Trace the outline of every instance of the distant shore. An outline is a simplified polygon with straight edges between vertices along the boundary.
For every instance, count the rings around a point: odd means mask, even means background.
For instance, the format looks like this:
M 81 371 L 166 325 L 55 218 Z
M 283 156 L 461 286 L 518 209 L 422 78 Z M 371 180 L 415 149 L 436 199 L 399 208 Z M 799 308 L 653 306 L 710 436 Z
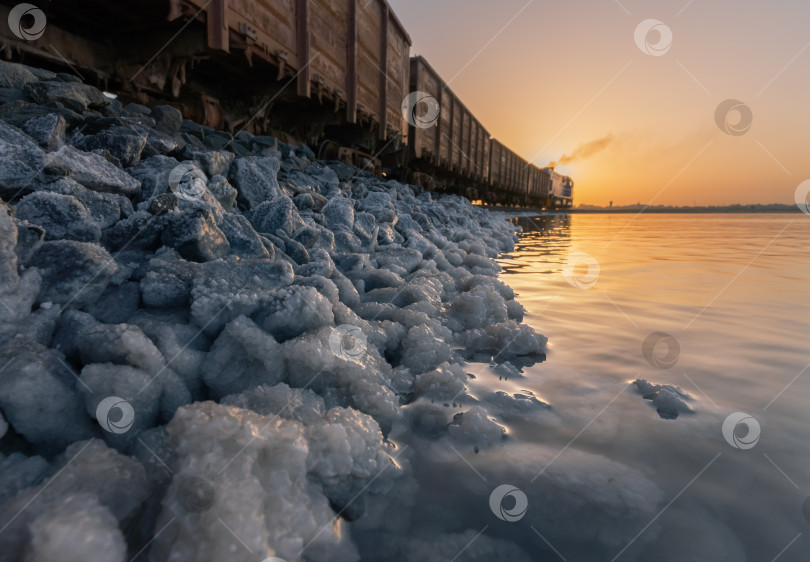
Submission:
M 508 212 L 554 214 L 608 214 L 631 213 L 686 214 L 710 214 L 714 213 L 731 214 L 771 214 L 775 213 L 794 214 L 803 212 L 795 205 L 771 204 L 773 205 L 740 205 L 718 206 L 684 206 L 680 207 L 662 206 L 651 206 L 593 207 L 587 206 L 561 210 L 554 210 L 532 209 L 519 207 L 481 206 L 493 211 Z

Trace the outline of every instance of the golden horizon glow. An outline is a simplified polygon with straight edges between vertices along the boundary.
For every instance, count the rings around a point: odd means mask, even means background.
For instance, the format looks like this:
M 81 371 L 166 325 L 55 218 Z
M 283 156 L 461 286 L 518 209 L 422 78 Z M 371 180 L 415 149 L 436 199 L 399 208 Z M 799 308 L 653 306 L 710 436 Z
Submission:
M 804 154 L 810 132 L 810 57 L 805 26 L 810 19 L 810 3 L 787 0 L 777 10 L 754 0 L 720 0 L 713 3 L 658 0 L 539 2 L 508 0 L 496 3 L 483 0 L 389 0 L 413 39 L 412 53 L 424 56 L 495 138 L 540 167 L 556 161 L 558 170 L 575 180 L 575 204 L 633 204 L 704 205 L 793 203 L 796 187 L 810 176 L 810 160 Z M 647 18 L 659 19 L 672 30 L 672 47 L 660 57 L 643 53 L 634 42 L 634 29 Z M 726 135 L 715 122 L 715 109 L 729 98 L 740 100 L 754 113 L 751 129 L 741 136 Z M 733 110 L 727 120 L 733 125 L 741 115 Z

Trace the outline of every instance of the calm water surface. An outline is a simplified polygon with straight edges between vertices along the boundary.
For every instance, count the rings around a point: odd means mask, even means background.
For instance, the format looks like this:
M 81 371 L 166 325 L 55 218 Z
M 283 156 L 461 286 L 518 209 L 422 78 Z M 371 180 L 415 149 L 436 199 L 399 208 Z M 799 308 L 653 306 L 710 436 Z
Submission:
M 502 280 L 512 287 L 527 311 L 526 322 L 551 340 L 547 361 L 525 368 L 519 381 L 490 380 L 492 389 L 529 389 L 551 405 L 550 412 L 527 423 L 504 423 L 518 442 L 539 443 L 558 454 L 539 463 L 576 464 L 580 452 L 599 455 L 641 472 L 662 491 L 648 522 L 626 536 L 639 538 L 624 550 L 606 540 L 604 548 L 576 553 L 574 543 L 544 546 L 535 541 L 537 559 L 725 560 L 810 560 L 810 318 L 810 217 L 803 215 L 649 215 L 606 214 L 517 218 L 524 231 L 514 253 L 502 257 Z M 638 378 L 678 386 L 694 398 L 689 403 L 695 413 L 663 420 L 630 382 Z M 761 436 L 752 449 L 737 449 L 727 442 L 721 430 L 724 419 L 734 412 L 746 412 L 760 424 Z M 656 367 L 641 353 L 644 340 L 654 332 L 668 333 L 678 343 L 677 362 L 669 368 Z M 569 270 L 586 288 L 575 287 L 563 276 L 566 260 L 578 251 L 592 257 L 599 266 L 598 276 L 584 264 Z M 654 350 L 661 357 L 671 350 L 664 343 Z

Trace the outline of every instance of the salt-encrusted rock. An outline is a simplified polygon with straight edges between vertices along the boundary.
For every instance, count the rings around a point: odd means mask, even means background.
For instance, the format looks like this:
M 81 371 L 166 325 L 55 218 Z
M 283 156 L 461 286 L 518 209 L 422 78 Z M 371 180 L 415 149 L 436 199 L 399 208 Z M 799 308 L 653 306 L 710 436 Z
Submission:
M 0 119 L 10 125 L 20 128 L 24 127 L 26 123 L 32 119 L 43 117 L 53 114 L 57 114 L 66 120 L 69 129 L 81 125 L 85 118 L 80 114 L 64 107 L 58 106 L 46 106 L 38 105 L 22 99 L 19 99 L 0 106 Z
M 126 282 L 120 285 L 109 285 L 100 298 L 94 303 L 87 307 L 87 311 L 100 321 L 107 324 L 117 324 L 126 322 L 137 313 L 140 303 L 140 287 L 138 282 Z
M 153 343 L 143 332 L 140 328 L 134 325 L 124 324 L 113 325 L 107 324 L 99 324 L 81 335 L 78 347 L 81 360 L 83 364 L 99 363 L 110 363 L 120 365 L 129 365 L 137 367 L 154 374 L 162 370 L 166 365 L 165 359 Z
M 141 153 L 141 158 L 144 159 L 160 155 L 167 155 L 173 152 L 182 146 L 174 137 L 154 129 L 144 129 L 147 136 L 146 142 Z
M 32 256 L 30 264 L 40 269 L 43 279 L 43 286 L 38 297 L 39 302 L 51 302 L 76 306 L 82 306 L 95 302 L 104 291 L 110 279 L 118 270 L 116 262 L 105 249 L 95 244 L 64 240 L 45 242 Z
M 191 146 L 186 146 L 181 152 L 180 156 L 185 161 L 193 161 L 197 163 L 205 174 L 209 177 L 219 175 L 226 176 L 235 157 L 232 152 L 222 151 L 213 151 L 197 149 Z
M 7 422 L 1 412 L 0 415 L 0 440 L 7 432 L 9 427 Z M 1 484 L 0 486 L 0 490 L 3 490 L 4 488 Z M 0 495 L 2 495 L 1 492 Z
M 118 559 L 139 552 L 153 560 L 248 560 L 275 555 L 292 560 L 357 560 L 356 540 L 371 559 L 384 551 L 367 552 L 384 528 L 407 535 L 412 509 L 398 500 L 418 494 L 409 452 L 396 467 L 389 462 L 388 432 L 410 431 L 420 437 L 415 448 L 435 439 L 452 440 L 470 463 L 482 458 L 464 451 L 500 443 L 504 431 L 492 420 L 544 415 L 548 407 L 527 392 L 471 394 L 462 358 L 542 356 L 546 339 L 518 323 L 524 313 L 510 289 L 497 279 L 496 255 L 514 248 L 513 226 L 459 197 L 438 196 L 334 162 L 318 162 L 311 150 L 243 132 L 235 136 L 184 120 L 177 109 L 108 102 L 97 111 L 80 109 L 101 102 L 74 77 L 16 67 L 4 91 L 0 68 L 0 121 L 23 127 L 28 134 L 0 122 L 0 147 L 27 166 L 0 165 L 0 193 L 11 198 L 0 219 L 0 347 L 21 334 L 42 360 L 31 380 L 63 400 L 80 398 L 79 416 L 91 432 L 66 438 L 65 427 L 50 425 L 58 442 L 36 436 L 36 403 L 0 391 L 9 428 L 3 445 L 15 458 L 0 456 L 0 499 L 15 495 L 0 511 L 0 529 L 6 507 L 30 506 L 0 536 L 0 560 L 66 557 Z M 477 530 L 435 537 L 438 550 L 399 541 L 383 559 L 434 556 L 450 559 L 463 549 L 485 560 L 521 555 L 506 542 L 477 537 Z M 69 469 L 63 460 L 49 468 L 29 459 L 28 448 L 52 458 L 59 447 L 94 434 L 148 467 L 145 487 L 100 440 L 72 445 Z M 127 401 L 134 414 L 133 423 L 117 433 L 120 409 L 98 413 L 104 398 Z M 95 490 L 83 479 L 66 488 L 42 477 L 62 469 L 69 480 L 82 473 L 100 481 Z M 459 464 L 455 452 L 437 449 L 431 452 L 452 481 Z M 624 498 L 606 504 L 605 512 L 618 513 L 646 509 Z M 168 185 L 173 170 L 199 167 L 197 178 Z M 551 484 L 590 497 L 592 489 L 556 481 Z M 106 247 L 52 237 L 83 238 L 87 230 Z M 53 373 L 46 359 L 55 353 L 67 368 Z M 86 453 L 105 470 L 92 470 L 79 463 Z M 494 372 L 512 378 L 522 374 L 505 364 Z M 333 523 L 337 515 L 353 524 L 350 533 Z M 551 519 L 546 513 L 532 522 L 546 530 Z M 479 463 L 476 468 L 493 481 L 502 480 Z M 425 437 L 432 418 L 441 435 Z M 21 467 L 31 464 L 31 479 L 20 479 Z M 115 505 L 127 499 L 133 502 L 126 511 Z M 71 146 L 61 146 L 65 129 Z M 143 501 L 150 485 L 157 493 Z
M 231 394 L 236 394 L 263 385 L 273 386 L 284 379 L 286 375 L 280 344 L 270 335 L 261 329 L 250 319 L 241 315 L 228 324 L 214 343 L 202 367 L 203 378 L 213 397 L 218 398 Z
M 422 325 L 410 328 L 403 344 L 403 357 L 402 364 L 415 372 L 424 372 L 450 359 L 451 355 L 451 348 L 447 341 L 450 335 L 449 330 L 437 325 L 432 326 Z
M 11 216 L 12 209 L 4 203 L 0 202 L 0 293 L 2 293 L 16 289 L 19 278 L 17 270 L 17 255 L 16 250 L 18 238 L 18 230 Z
M 63 177 L 55 180 L 35 184 L 38 190 L 51 192 L 74 197 L 83 203 L 98 226 L 102 229 L 112 226 L 123 217 L 129 216 L 133 212 L 132 205 L 129 199 L 121 195 L 89 190 L 69 177 Z
M 483 400 L 492 413 L 496 414 L 501 418 L 516 418 L 527 417 L 540 412 L 547 411 L 550 407 L 548 404 L 540 400 L 530 391 L 524 390 L 518 393 L 509 394 L 503 391 L 498 391 L 484 396 Z
M 373 255 L 378 267 L 396 271 L 393 266 L 404 269 L 404 273 L 409 273 L 415 270 L 422 260 L 422 256 L 418 251 L 406 248 L 398 247 L 392 245 L 381 249 Z
M 178 205 L 178 199 L 173 193 L 164 193 L 157 196 L 150 200 L 147 208 L 147 212 L 155 216 L 161 216 L 176 209 Z
M 180 162 L 173 158 L 166 156 L 159 155 L 148 158 L 140 162 L 139 164 L 128 171 L 131 175 L 141 183 L 141 187 L 136 195 L 135 200 L 139 202 L 147 201 L 159 195 L 169 191 L 169 177 L 172 171 L 180 165 Z
M 36 268 L 29 268 L 17 277 L 10 278 L 5 286 L 0 286 L 0 342 L 4 341 L 17 335 L 31 335 L 37 342 L 40 335 L 47 334 L 29 333 L 29 331 L 38 332 L 35 319 L 31 318 L 31 311 L 42 286 L 42 276 Z M 11 264 L 15 263 L 17 259 L 12 259 Z
M 0 87 L 0 104 L 8 104 L 14 102 L 31 102 L 30 98 L 25 90 L 13 88 L 4 88 Z
M 120 115 L 112 117 L 100 117 L 88 114 L 82 127 L 76 134 L 89 135 L 93 135 L 104 131 L 111 130 L 128 129 L 132 133 L 136 133 L 141 132 L 145 129 L 150 129 L 154 127 L 154 120 L 143 115 L 127 116 Z M 78 136 L 74 138 L 80 139 L 82 137 Z
M 275 415 L 285 419 L 295 420 L 307 425 L 319 421 L 326 414 L 326 409 L 323 399 L 311 390 L 292 388 L 285 383 L 280 383 L 273 386 L 260 385 L 241 393 L 227 396 L 222 399 L 220 403 L 254 411 L 262 415 Z
M 307 225 L 296 229 L 293 239 L 294 240 L 302 245 L 306 250 L 313 249 L 320 240 L 323 231 L 322 227 L 309 226 Z
M 461 441 L 471 442 L 477 445 L 482 446 L 490 445 L 498 442 L 503 439 L 505 432 L 504 428 L 495 422 L 490 418 L 486 409 L 480 406 L 473 406 L 468 410 L 454 417 L 454 421 L 448 428 L 448 432 L 451 438 Z
M 226 255 L 230 248 L 229 241 L 216 224 L 213 214 L 203 209 L 196 209 L 186 212 L 176 212 L 169 215 L 166 228 L 161 236 L 164 244 L 175 249 L 186 259 L 197 262 L 211 261 Z
M 100 131 L 94 134 L 85 134 L 73 143 L 75 147 L 88 152 L 99 150 L 107 150 L 127 168 L 132 167 L 138 164 L 147 141 L 148 135 L 137 130 L 133 127 L 115 126 Z
M 398 399 L 389 387 L 390 367 L 380 356 L 378 351 L 371 346 L 360 347 L 363 353 L 351 354 L 340 354 L 342 336 L 339 332 L 335 343 L 334 328 L 325 327 L 313 332 L 308 332 L 300 337 L 290 340 L 283 345 L 289 384 L 295 387 L 308 387 L 324 397 L 328 407 L 351 406 L 374 417 L 379 422 L 386 423 L 398 416 Z
M 207 402 L 181 408 L 168 427 L 169 442 L 174 452 L 172 482 L 164 498 L 158 528 L 175 518 L 177 524 L 168 527 L 166 532 L 156 537 L 149 556 L 157 562 L 179 559 L 206 562 L 227 559 L 236 562 L 255 562 L 256 553 L 293 560 L 300 558 L 299 553 L 306 546 L 306 558 L 315 561 L 358 559 L 356 550 L 347 533 L 341 533 L 331 524 L 334 514 L 327 498 L 311 483 L 306 462 L 311 451 L 301 423 L 256 414 L 247 410 Z M 239 548 L 228 528 L 237 529 L 245 546 Z M 348 433 L 337 446 L 350 447 Z M 395 476 L 396 468 L 388 468 L 382 478 L 390 471 Z M 200 500 L 189 502 L 189 495 Z
M 17 206 L 17 218 L 39 226 L 45 230 L 45 240 L 57 240 L 64 239 L 82 242 L 98 242 L 101 237 L 101 230 L 84 204 L 74 197 L 51 192 L 35 192 L 22 199 Z
M 69 176 L 85 187 L 97 191 L 129 195 L 134 194 L 140 187 L 140 182 L 135 179 L 109 162 L 100 155 L 81 151 L 69 146 L 64 146 L 57 151 L 48 153 L 45 158 L 47 171 L 53 175 Z
M 546 350 L 547 338 L 538 334 L 529 326 L 517 323 L 513 320 L 506 321 L 479 329 L 469 330 L 459 335 L 458 342 L 467 349 L 491 354 L 500 359 L 508 359 L 512 357 L 522 356 L 543 355 Z
M 297 208 L 301 211 L 314 209 L 315 205 L 315 201 L 312 194 L 308 193 L 302 193 L 295 196 L 293 200 Z
M 17 337 L 0 345 L 0 361 L 6 366 L 0 374 L 0 407 L 11 426 L 31 443 L 60 448 L 78 440 L 92 436 L 92 425 L 83 411 L 81 399 L 75 388 L 74 376 L 60 354 L 39 344 Z
M 502 296 L 493 288 L 489 286 L 479 286 L 454 298 L 449 311 L 449 327 L 457 332 L 469 329 L 481 328 L 508 320 L 507 306 Z
M 60 316 L 51 346 L 51 347 L 64 355 L 66 359 L 73 362 L 78 361 L 78 349 L 79 343 L 77 335 L 85 333 L 94 327 L 98 325 L 98 321 L 91 315 L 85 312 L 79 311 L 73 308 L 68 308 Z
M 122 450 L 136 439 L 140 432 L 156 425 L 160 414 L 162 387 L 159 381 L 155 381 L 155 374 L 135 367 L 107 363 L 87 365 L 82 369 L 80 377 L 81 383 L 78 388 L 83 397 L 86 414 L 100 424 L 104 440 L 111 445 Z M 116 397 L 124 400 L 129 412 L 128 416 L 123 409 L 117 408 L 111 409 L 99 408 L 100 403 L 109 397 Z M 100 419 L 96 419 L 97 413 L 106 417 Z
M 297 241 L 286 236 L 283 231 L 279 231 L 277 238 L 283 240 L 284 252 L 295 264 L 300 265 L 308 264 L 310 261 L 309 253 L 305 247 Z
M 28 314 L 23 315 L 18 321 L 15 327 L 15 336 L 20 336 L 32 342 L 47 346 L 51 345 L 58 321 L 61 315 L 61 309 L 55 306 L 44 303 L 40 307 Z M 25 274 L 23 278 L 25 281 Z
M 39 246 L 44 242 L 45 232 L 43 228 L 37 225 L 15 219 L 14 221 L 17 228 L 17 233 L 15 251 L 19 265 L 23 267 L 27 267 L 30 258 Z
M 168 134 L 174 134 L 179 130 L 183 122 L 182 112 L 172 106 L 164 105 L 153 107 L 150 113 L 151 117 L 155 119 L 156 127 L 160 132 Z
M 234 188 L 233 188 L 225 177 L 220 175 L 214 175 L 209 181 L 207 185 L 208 189 L 214 196 L 221 205 L 225 211 L 231 211 L 236 201 L 238 191 Z
M 355 213 L 352 200 L 344 197 L 334 197 L 323 207 L 322 211 L 325 226 L 333 231 L 339 230 L 343 230 L 351 232 L 353 230 Z
M 210 336 L 216 336 L 226 324 L 240 315 L 250 316 L 260 309 L 262 305 L 275 299 L 272 290 L 290 285 L 295 277 L 291 264 L 282 260 L 246 260 L 230 262 L 220 260 L 206 263 L 195 271 L 191 294 L 192 298 L 191 319 Z
M 64 502 L 57 504 L 31 521 L 29 528 L 31 534 L 30 545 L 25 559 L 31 562 L 46 562 L 56 560 L 67 562 L 78 562 L 96 559 L 112 562 L 124 562 L 127 558 L 127 547 L 117 521 L 108 508 L 100 504 L 96 496 L 90 493 L 80 493 L 66 497 Z
M 198 266 L 193 263 L 182 260 L 176 252 L 170 250 L 157 255 L 150 260 L 147 272 L 140 282 L 140 286 L 143 303 L 147 307 L 162 309 L 180 307 L 189 304 L 192 280 L 196 274 Z
M 31 68 L 20 64 L 4 61 L 0 61 L 0 87 L 5 88 L 11 88 L 20 89 L 29 84 L 37 82 L 40 79 L 33 73 Z
M 286 288 L 282 288 L 272 292 L 253 316 L 257 324 L 266 332 L 272 335 L 279 341 L 285 341 L 298 336 L 307 331 L 334 324 L 334 316 L 331 305 L 328 300 L 312 287 L 305 287 L 293 286 Z
M 435 369 L 416 376 L 414 380 L 413 389 L 417 396 L 439 401 L 455 400 L 462 396 L 466 388 L 467 374 L 459 364 L 451 364 L 444 362 Z
M 8 455 L 0 454 L 0 505 L 23 489 L 36 485 L 45 477 L 50 467 L 45 459 L 39 456 L 33 456 L 29 457 L 19 452 L 15 452 Z M 9 426 L 4 419 L 3 424 L 6 429 L 0 429 L 0 438 L 4 435 Z
M 272 201 L 264 202 L 254 207 L 247 215 L 257 232 L 278 235 L 279 230 L 289 236 L 293 235 L 297 229 L 304 225 L 304 223 L 291 199 L 286 196 L 275 197 Z
M 104 230 L 102 240 L 103 246 L 111 251 L 118 252 L 128 249 L 132 250 L 141 249 L 154 250 L 159 247 L 161 236 L 168 223 L 168 215 L 153 216 L 147 209 L 133 213 L 124 219 L 117 222 L 111 227 Z
M 87 441 L 78 441 L 69 446 L 53 467 L 53 474 L 40 484 L 23 490 L 7 502 L 0 514 L 0 526 L 6 530 L 0 536 L 0 561 L 7 562 L 26 559 L 26 553 L 32 550 L 32 525 L 37 519 L 50 513 L 63 513 L 59 506 L 64 505 L 67 498 L 79 496 L 96 498 L 98 503 L 106 508 L 120 526 L 122 522 L 130 520 L 151 492 L 143 466 L 139 462 L 121 454 L 110 448 L 97 438 Z M 88 513 L 96 513 L 96 520 L 100 525 L 97 536 L 92 537 L 95 545 L 105 548 L 116 543 L 111 537 L 114 533 L 107 517 L 102 515 L 88 499 L 67 505 L 78 510 L 73 512 L 76 522 L 81 522 Z M 83 526 L 81 533 L 76 529 L 69 534 L 71 542 L 81 537 L 91 540 L 86 534 L 88 528 Z M 69 548 L 67 542 L 62 545 L 67 553 Z M 41 534 L 51 526 L 43 525 L 46 529 L 40 529 Z M 110 548 L 108 552 L 117 552 L 116 548 Z M 94 554 L 90 559 L 98 559 Z
M 37 103 L 43 104 L 47 102 L 57 102 L 72 110 L 80 113 L 88 109 L 96 109 L 101 108 L 109 104 L 110 100 L 94 87 L 78 83 L 67 83 L 59 81 L 39 81 L 27 85 L 26 90 Z
M 32 119 L 25 123 L 22 129 L 44 149 L 50 152 L 58 149 L 64 145 L 67 122 L 61 115 L 55 114 L 50 114 L 45 116 Z
M 136 103 L 128 103 L 124 108 L 124 112 L 126 115 L 145 116 L 149 116 L 152 110 L 144 105 Z
M 249 209 L 254 207 L 265 201 L 269 201 L 283 194 L 278 184 L 277 176 L 279 168 L 279 159 L 274 157 L 258 157 L 250 156 L 235 159 L 230 169 L 229 178 L 230 183 L 237 189 L 238 193 L 237 199 L 239 204 Z
M 682 413 L 689 414 L 695 412 L 686 402 L 692 400 L 691 396 L 679 387 L 667 384 L 663 385 L 650 383 L 645 379 L 637 379 L 634 383 L 636 387 L 644 399 L 650 400 L 662 419 L 675 419 Z
M 255 231 L 248 220 L 242 215 L 235 213 L 227 213 L 223 217 L 218 226 L 229 242 L 229 255 L 234 255 L 246 259 L 252 259 L 271 258 L 273 257 L 264 245 L 260 237 Z
M 29 137 L 17 128 L 0 121 L 0 196 L 4 199 L 10 199 L 28 191 L 33 180 L 43 168 L 45 154 Z
M 203 397 L 202 367 L 211 347 L 211 341 L 195 326 L 183 323 L 178 323 L 170 317 L 163 320 L 157 320 L 146 314 L 141 314 L 131 319 L 131 323 L 139 326 L 158 348 L 172 370 L 179 375 L 190 392 L 193 399 L 198 400 Z
M 344 519 L 351 521 L 359 520 L 365 513 L 365 502 L 356 500 L 363 498 L 363 492 L 383 470 L 392 465 L 378 424 L 373 418 L 350 408 L 332 408 L 321 422 L 308 427 L 307 436 L 309 447 L 309 454 L 307 458 L 307 469 L 314 479 L 321 482 L 325 494 Z
M 396 212 L 389 194 L 384 192 L 373 192 L 368 194 L 362 202 L 360 206 L 362 210 L 369 213 L 374 216 L 378 223 L 396 223 Z

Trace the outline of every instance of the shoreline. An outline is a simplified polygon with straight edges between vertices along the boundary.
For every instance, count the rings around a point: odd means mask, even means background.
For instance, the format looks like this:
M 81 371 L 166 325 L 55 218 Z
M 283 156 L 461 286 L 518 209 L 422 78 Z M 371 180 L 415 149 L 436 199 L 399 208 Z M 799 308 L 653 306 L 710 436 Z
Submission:
M 75 559 L 212 561 L 232 558 L 233 534 L 246 537 L 258 552 L 288 560 L 398 559 L 399 553 L 422 548 L 408 537 L 413 524 L 406 501 L 418 481 L 423 455 L 437 444 L 477 454 L 509 438 L 491 413 L 498 406 L 533 412 L 542 405 L 525 394 L 477 396 L 467 357 L 472 354 L 514 376 L 520 363 L 544 359 L 547 339 L 522 322 L 525 310 L 501 280 L 496 257 L 515 249 L 516 229 L 503 215 L 476 208 L 459 196 L 438 196 L 334 162 L 317 161 L 311 150 L 240 132 L 236 137 L 186 121 L 175 108 L 123 105 L 71 77 L 11 63 L 0 63 L 14 101 L 0 105 L 0 151 L 9 156 L 0 167 L 0 228 L 7 243 L 0 245 L 0 360 L 1 462 L 17 478 L 1 483 L 0 561 L 23 559 L 49 548 L 69 552 Z M 45 543 L 52 528 L 77 540 Z M 398 513 L 396 527 L 380 524 L 387 512 Z M 497 540 L 481 536 L 475 548 L 490 548 Z M 435 539 L 452 543 L 457 535 L 445 534 Z M 379 551 L 383 535 L 390 553 Z

